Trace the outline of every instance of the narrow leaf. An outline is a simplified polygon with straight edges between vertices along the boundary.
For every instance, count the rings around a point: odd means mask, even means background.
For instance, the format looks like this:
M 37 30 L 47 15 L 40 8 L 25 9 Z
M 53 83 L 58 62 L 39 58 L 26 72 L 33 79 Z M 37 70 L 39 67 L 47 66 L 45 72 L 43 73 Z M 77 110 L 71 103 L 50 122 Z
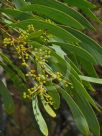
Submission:
M 36 120 L 42 133 L 44 134 L 42 135 L 48 136 L 48 129 L 45 121 L 41 113 L 38 105 L 38 101 L 36 97 L 35 96 L 32 100 L 32 106 L 35 117 Z
M 48 114 L 52 117 L 56 117 L 56 114 L 51 107 L 45 100 L 41 95 L 41 100 L 44 107 L 44 108 Z
M 3 8 L 1 9 L 0 10 L 0 11 L 13 18 L 14 19 L 16 19 L 19 20 L 17 19 L 22 20 L 29 19 L 33 17 L 31 14 L 21 11 L 17 9 Z
M 90 134 L 89 128 L 86 120 L 85 117 L 81 111 L 78 106 L 72 98 L 66 91 L 61 88 L 58 89 L 59 91 L 62 95 L 65 100 L 69 106 L 72 113 L 77 126 L 84 135 L 89 136 Z
M 98 107 L 97 106 L 97 105 L 88 93 L 80 81 L 77 80 L 74 75 L 71 74 L 70 77 L 70 79 L 76 91 L 79 96 L 87 101 L 91 104 L 92 104 L 94 108 L 95 108 L 99 111 L 100 111 Z
M 75 6 L 82 9 L 83 8 L 85 7 L 88 8 L 92 9 L 96 7 L 96 6 L 92 4 L 93 3 L 86 1 L 88 0 L 75 0 L 77 1 L 73 0 L 64 0 L 65 2 L 73 6 Z
M 47 6 L 35 4 L 30 5 L 26 6 L 21 9 L 23 11 L 30 11 L 34 12 L 34 13 L 39 15 L 42 16 L 47 17 L 51 19 L 56 22 L 69 26 L 79 29 L 83 29 L 84 28 L 79 22 L 69 15 L 61 11 L 54 8 L 49 7 Z
M 60 43 L 62 42 L 58 43 L 60 42 L 52 42 L 52 44 L 59 45 L 66 53 L 69 52 L 70 52 L 79 57 L 80 60 L 83 60 L 81 59 L 88 61 L 90 63 L 96 64 L 94 57 L 89 53 L 85 50 L 79 46 L 74 45 L 65 43 Z
M 73 90 L 72 91 L 73 98 L 79 107 L 80 109 L 83 113 L 86 119 L 90 129 L 92 133 L 96 136 L 100 136 L 100 128 L 99 123 L 96 117 L 95 113 L 90 105 L 85 99 L 86 98 L 81 97 L 78 93 L 77 91 L 76 93 L 76 89 L 78 88 L 76 88 Z M 79 89 L 78 91 L 80 91 Z
M 95 30 L 95 29 L 89 21 L 77 11 L 67 5 L 65 5 L 65 4 L 58 1 L 52 0 L 45 0 L 47 1 L 41 0 L 35 0 L 31 2 L 35 4 L 45 5 L 49 7 L 51 7 L 59 10 L 64 12 L 65 13 L 69 15 L 75 19 L 79 22 L 84 26 L 86 27 L 84 28 L 88 28 L 94 30 Z
M 91 55 L 94 56 L 97 62 L 97 64 L 98 64 L 102 65 L 102 58 L 101 60 L 102 56 L 102 47 L 95 41 L 86 35 L 74 29 L 70 28 L 68 28 L 68 32 L 69 31 L 75 36 L 79 39 L 81 40 L 80 46 L 87 50 L 89 52 L 90 52 Z
M 54 85 L 55 84 L 50 83 L 52 82 L 47 82 L 45 88 L 46 86 L 47 91 L 48 89 L 48 94 L 52 97 L 53 105 L 54 109 L 58 109 L 60 105 L 60 96 Z
M 81 79 L 82 80 L 89 82 L 98 84 L 102 84 L 102 79 L 91 77 L 79 75 L 81 76 L 79 76 Z
M 0 81 L 0 94 L 2 97 L 3 98 L 3 102 L 6 112 L 9 114 L 13 113 L 15 108 L 13 100 L 9 91 L 6 86 L 5 86 L 1 80 Z
M 97 22 L 102 24 L 101 19 L 100 21 L 98 17 L 96 17 L 96 16 L 91 10 L 87 8 L 84 8 L 82 9 L 85 14 L 92 19 L 92 20 L 97 21 Z
M 62 39 L 66 41 L 68 41 L 72 43 L 75 42 L 80 42 L 80 40 L 79 40 L 71 34 L 65 30 L 58 26 L 47 22 L 42 21 L 35 19 L 29 19 L 27 20 L 19 22 L 21 23 L 10 24 L 10 26 L 18 28 L 17 27 L 24 29 L 26 29 L 28 25 L 33 24 L 34 26 L 35 27 L 39 29 L 43 29 L 47 30 L 54 35 L 61 38 Z

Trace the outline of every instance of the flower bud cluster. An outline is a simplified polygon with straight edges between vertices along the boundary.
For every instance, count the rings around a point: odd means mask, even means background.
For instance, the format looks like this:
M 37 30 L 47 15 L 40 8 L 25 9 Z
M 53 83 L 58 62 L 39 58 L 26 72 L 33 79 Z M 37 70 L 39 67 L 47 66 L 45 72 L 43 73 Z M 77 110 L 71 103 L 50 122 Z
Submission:
M 55 25 L 55 23 L 50 19 L 45 19 L 45 22 Z
M 53 105 L 52 97 L 48 94 L 46 89 L 41 85 L 36 84 L 33 88 L 29 88 L 26 92 L 23 93 L 23 98 L 31 100 L 34 95 L 37 94 L 42 98 L 42 97 L 45 98 L 47 104 L 48 103 L 51 105 Z
M 44 65 L 48 60 L 49 57 L 50 59 L 50 55 L 51 51 L 46 49 L 47 50 L 41 49 L 39 49 L 35 48 L 34 53 L 35 60 L 41 65 Z
M 11 45 L 15 44 L 14 43 L 14 40 L 11 38 L 5 38 L 3 42 L 4 46 Z
M 31 24 L 32 25 L 28 25 L 27 33 L 28 32 L 31 33 L 29 32 L 34 32 L 35 30 L 34 26 Z
M 29 33 L 26 31 L 21 31 L 19 37 L 16 39 L 18 43 L 23 43 L 21 44 L 26 45 L 27 44 L 28 36 L 29 38 Z
M 39 85 L 38 87 L 38 83 L 37 85 L 36 83 L 34 87 L 30 88 L 23 93 L 23 98 L 26 99 L 30 99 L 31 100 L 33 96 L 34 96 L 37 91 L 38 94 Z
M 28 46 L 28 41 L 30 33 L 31 33 L 35 30 L 33 26 L 34 25 L 29 25 L 28 28 L 28 30 L 24 31 L 20 31 L 20 33 L 18 37 L 14 39 L 12 38 L 5 38 L 4 40 L 4 44 L 5 46 L 9 46 L 13 48 L 16 52 L 18 58 L 21 62 L 22 66 L 30 70 L 28 71 L 27 69 L 26 76 L 27 80 L 32 79 L 34 82 L 32 86 L 34 87 L 28 89 L 28 90 L 23 93 L 23 97 L 26 99 L 30 99 L 31 100 L 34 95 L 37 94 L 42 97 L 43 96 L 47 103 L 49 103 L 51 105 L 53 104 L 51 96 L 48 94 L 48 90 L 46 90 L 45 86 L 48 81 L 52 81 L 52 82 L 56 83 L 55 81 L 57 81 L 57 83 L 63 82 L 66 87 L 71 84 L 70 83 L 69 81 L 64 80 L 63 74 L 59 72 L 53 73 L 55 72 L 48 72 L 45 66 L 45 64 L 49 61 L 47 60 L 51 57 L 51 53 L 50 49 L 36 48 L 32 49 L 32 47 L 30 46 Z M 35 62 L 41 66 L 42 71 L 40 74 L 35 67 L 27 63 L 31 56 L 31 54 L 33 55 L 34 59 Z

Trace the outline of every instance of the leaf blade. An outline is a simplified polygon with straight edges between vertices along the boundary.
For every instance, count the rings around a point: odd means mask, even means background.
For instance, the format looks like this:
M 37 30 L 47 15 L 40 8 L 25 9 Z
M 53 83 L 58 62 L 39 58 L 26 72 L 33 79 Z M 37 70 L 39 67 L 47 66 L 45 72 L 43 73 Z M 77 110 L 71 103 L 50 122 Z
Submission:
M 72 112 L 74 119 L 76 122 L 76 124 L 80 130 L 83 134 L 89 136 L 90 133 L 88 125 L 86 120 L 83 114 L 80 110 L 78 106 L 69 94 L 61 88 L 59 88 L 60 92 L 65 100 L 69 106 Z
M 5 109 L 8 114 L 10 114 L 14 112 L 15 108 L 13 100 L 8 89 L 7 90 L 7 86 L 6 88 L 5 86 L 1 80 L 0 81 L 0 95 L 2 96 Z
M 36 97 L 32 99 L 32 106 L 35 117 L 36 120 L 42 133 L 46 136 L 48 136 L 48 129 L 45 121 L 42 115 L 38 106 L 38 101 Z M 36 108 L 36 109 L 35 110 L 35 108 Z
M 80 40 L 79 40 L 71 34 L 65 30 L 60 27 L 56 25 L 45 22 L 40 20 L 34 19 L 29 19 L 22 21 L 19 23 L 11 24 L 8 26 L 14 27 L 18 28 L 17 27 L 24 29 L 26 29 L 28 25 L 33 24 L 36 28 L 40 29 L 44 29 L 47 30 L 54 35 L 55 35 L 66 41 L 73 42 L 80 42 Z

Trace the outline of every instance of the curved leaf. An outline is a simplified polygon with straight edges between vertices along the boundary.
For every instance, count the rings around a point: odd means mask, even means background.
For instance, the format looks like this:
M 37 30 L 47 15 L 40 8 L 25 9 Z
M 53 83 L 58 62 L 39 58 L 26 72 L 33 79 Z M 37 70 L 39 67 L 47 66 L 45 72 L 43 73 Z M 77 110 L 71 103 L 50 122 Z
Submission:
M 59 91 L 69 106 L 73 115 L 74 119 L 76 122 L 76 124 L 77 126 L 84 135 L 89 136 L 90 134 L 89 128 L 86 120 L 85 117 L 81 111 L 78 106 L 73 99 L 66 91 L 61 88 L 58 88 Z
M 6 64 L 12 67 L 12 71 L 13 69 L 17 75 L 18 73 L 18 76 L 24 80 L 26 83 L 26 79 L 24 74 L 21 70 L 20 68 L 19 68 L 15 65 L 13 63 L 4 53 L 0 53 L 0 55 Z
M 55 21 L 56 22 L 69 26 L 79 29 L 83 29 L 84 27 L 76 20 L 74 18 L 63 12 L 54 8 L 49 7 L 47 6 L 35 4 L 30 5 L 26 6 L 21 9 L 23 11 L 30 11 L 34 12 L 34 13 L 39 15 L 42 16 L 47 17 Z
M 66 53 L 69 52 L 73 53 L 74 54 L 80 58 L 78 59 L 80 59 L 83 60 L 81 59 L 88 61 L 89 63 L 96 64 L 94 57 L 85 50 L 79 46 L 74 45 L 65 43 L 57 42 L 52 42 L 52 44 L 59 45 Z
M 21 78 L 16 74 L 18 73 L 15 73 L 15 72 L 12 68 L 7 65 L 6 65 L 1 62 L 0 61 L 0 65 L 4 68 L 6 74 L 14 84 L 16 88 L 22 92 L 27 90 L 27 85 L 25 84 L 24 83 Z
M 40 29 L 44 29 L 47 30 L 54 35 L 61 38 L 62 39 L 66 41 L 68 41 L 72 43 L 75 42 L 80 42 L 80 40 L 79 40 L 71 34 L 65 30 L 58 26 L 53 24 L 42 21 L 35 19 L 29 19 L 27 20 L 19 22 L 21 23 L 10 24 L 10 26 L 18 28 L 17 27 L 24 29 L 26 29 L 28 25 L 33 24 L 36 28 Z
M 97 109 L 99 111 L 100 111 L 98 107 L 97 106 L 97 105 L 91 97 L 87 92 L 83 85 L 80 81 L 77 80 L 75 76 L 71 74 L 70 77 L 70 79 L 73 85 L 75 90 L 76 90 L 77 94 L 86 101 L 93 105 L 93 107 Z
M 95 30 L 95 29 L 89 21 L 83 16 L 78 12 L 67 5 L 65 5 L 65 4 L 58 1 L 52 0 L 45 0 L 47 1 L 41 0 L 35 0 L 31 2 L 35 4 L 45 5 L 49 7 L 51 7 L 59 10 L 64 12 L 65 13 L 69 15 L 75 19 L 79 22 L 84 26 L 86 27 L 84 28 L 91 28 L 89 29 Z
M 71 28 L 68 28 L 68 32 L 69 31 L 75 36 L 79 39 L 81 40 L 80 46 L 81 46 L 89 52 L 90 52 L 91 55 L 94 56 L 97 62 L 97 64 L 98 64 L 102 65 L 102 58 L 101 60 L 102 56 L 102 47 L 95 41 L 86 35 L 81 32 Z
M 95 8 L 96 6 L 92 4 L 93 3 L 86 1 L 88 0 L 64 0 L 65 2 L 69 4 L 77 7 L 83 9 L 81 8 L 86 8 L 84 7 L 91 9 Z
M 48 136 L 48 129 L 45 121 L 42 115 L 38 106 L 38 102 L 37 97 L 34 97 L 32 100 L 32 106 L 35 117 L 36 120 L 42 133 L 44 134 L 42 135 Z
M 85 99 L 85 98 L 80 97 L 76 91 L 76 89 L 72 90 L 71 92 L 73 96 L 73 98 L 77 104 L 84 115 L 86 119 L 90 129 L 92 133 L 96 136 L 100 136 L 100 128 L 99 123 L 96 117 L 95 113 L 90 105 Z M 78 91 L 80 91 L 79 89 Z M 86 98 L 87 100 L 87 97 Z
M 41 100 L 45 110 L 51 117 L 56 117 L 56 114 L 51 107 L 45 100 L 41 95 Z
M 97 18 L 95 14 L 89 9 L 84 8 L 82 9 L 85 14 L 93 20 L 98 22 L 98 23 L 102 24 L 101 20 L 98 19 L 100 18 Z
M 6 8 L 2 8 L 1 10 L 0 8 L 0 11 L 13 18 L 14 19 L 16 19 L 23 20 L 32 18 L 33 16 L 28 13 L 15 9 Z

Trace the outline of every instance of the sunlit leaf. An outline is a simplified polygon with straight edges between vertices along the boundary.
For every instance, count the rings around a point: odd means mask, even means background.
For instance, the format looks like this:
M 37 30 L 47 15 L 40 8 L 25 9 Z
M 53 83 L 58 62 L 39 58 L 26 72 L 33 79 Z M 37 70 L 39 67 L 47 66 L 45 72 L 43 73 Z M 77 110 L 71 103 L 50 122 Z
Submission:
M 44 97 L 41 97 L 41 100 L 45 110 L 51 117 L 56 117 L 56 114 L 49 104 L 45 101 Z
M 42 115 L 38 105 L 38 101 L 36 97 L 34 97 L 32 101 L 32 105 L 35 118 L 37 122 L 42 133 L 46 136 L 48 136 L 48 129 L 45 121 Z

